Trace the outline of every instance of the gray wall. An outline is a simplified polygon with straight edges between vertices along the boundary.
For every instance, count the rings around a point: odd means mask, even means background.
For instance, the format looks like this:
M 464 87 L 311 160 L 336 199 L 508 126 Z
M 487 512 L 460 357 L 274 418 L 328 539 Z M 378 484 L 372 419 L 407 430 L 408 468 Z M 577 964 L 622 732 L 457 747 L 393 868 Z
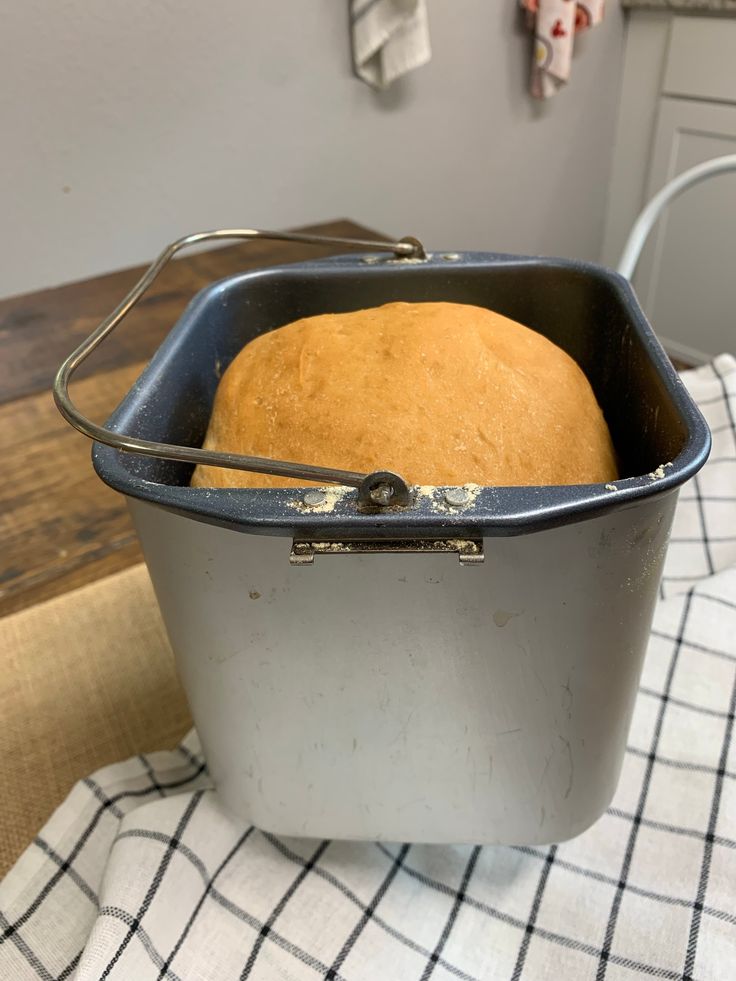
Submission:
M 0 247 L 0 296 L 34 289 L 145 260 L 171 239 L 189 231 L 223 225 L 282 227 L 345 215 L 392 234 L 419 234 L 431 248 L 478 248 L 598 258 L 622 57 L 623 25 L 618 3 L 611 3 L 606 22 L 579 43 L 571 86 L 544 107 L 526 95 L 530 44 L 514 0 L 429 0 L 434 60 L 381 97 L 351 76 L 345 0 L 137 0 L 95 4 L 85 0 L 25 0 L 5 6 L 0 42 L 0 123 L 4 137 L 0 163 L 0 197 L 5 235 Z

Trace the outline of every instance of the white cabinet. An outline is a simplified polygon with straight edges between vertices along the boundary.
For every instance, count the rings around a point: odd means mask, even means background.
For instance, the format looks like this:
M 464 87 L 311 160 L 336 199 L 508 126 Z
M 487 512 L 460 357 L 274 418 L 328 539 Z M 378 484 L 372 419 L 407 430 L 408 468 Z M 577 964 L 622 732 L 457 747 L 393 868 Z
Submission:
M 673 353 L 687 360 L 698 361 L 722 351 L 736 351 L 736 173 L 727 173 L 690 188 L 669 206 L 652 233 L 650 243 L 634 278 L 634 284 L 652 323 Z M 661 101 L 653 143 L 647 195 L 652 195 L 671 178 L 698 163 L 723 154 L 736 153 L 736 106 L 665 97 Z
M 638 27 L 638 14 L 631 14 L 618 133 L 604 245 L 604 262 L 615 264 L 630 226 L 643 204 L 671 178 L 699 162 L 736 151 L 736 20 L 649 15 Z M 695 186 L 671 203 L 652 233 L 634 277 L 634 285 L 653 326 L 670 353 L 696 363 L 723 351 L 736 352 L 736 173 L 728 173 Z

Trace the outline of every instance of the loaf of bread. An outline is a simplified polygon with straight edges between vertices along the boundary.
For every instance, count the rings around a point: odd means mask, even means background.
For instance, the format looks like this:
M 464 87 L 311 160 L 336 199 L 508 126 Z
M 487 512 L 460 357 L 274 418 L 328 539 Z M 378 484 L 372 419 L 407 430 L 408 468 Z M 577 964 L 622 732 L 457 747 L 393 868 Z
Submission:
M 495 312 L 471 305 L 437 302 L 412 303 L 396 302 L 375 308 L 304 318 L 253 339 L 233 360 L 219 383 L 204 448 L 369 473 L 379 469 L 394 470 L 411 483 L 427 485 L 545 485 L 607 482 L 617 478 L 616 457 L 607 425 L 587 378 L 572 358 L 540 334 Z M 192 485 L 202 487 L 252 487 L 305 485 L 289 478 L 200 466 L 193 472 Z

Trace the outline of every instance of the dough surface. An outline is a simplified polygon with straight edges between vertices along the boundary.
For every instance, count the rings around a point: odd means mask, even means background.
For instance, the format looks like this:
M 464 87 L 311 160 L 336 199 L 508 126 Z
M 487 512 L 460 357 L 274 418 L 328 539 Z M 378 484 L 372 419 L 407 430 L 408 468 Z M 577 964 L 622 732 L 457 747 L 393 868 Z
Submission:
M 540 334 L 490 310 L 462 303 L 395 303 L 348 313 L 328 314 L 301 319 L 253 339 L 234 359 L 219 382 L 204 448 L 358 471 L 393 470 L 413 484 L 545 485 L 607 482 L 617 478 L 616 458 L 606 422 L 584 373 L 568 355 Z M 268 475 L 197 466 L 191 481 L 193 486 L 304 486 L 306 482 Z

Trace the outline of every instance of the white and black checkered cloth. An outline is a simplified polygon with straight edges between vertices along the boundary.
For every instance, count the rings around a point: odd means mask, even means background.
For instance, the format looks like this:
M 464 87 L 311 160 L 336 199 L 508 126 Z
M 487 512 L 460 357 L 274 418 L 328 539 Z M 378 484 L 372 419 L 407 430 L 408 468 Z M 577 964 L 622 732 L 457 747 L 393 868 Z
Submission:
M 736 979 L 736 741 L 732 741 L 736 681 L 736 359 L 724 356 L 683 377 L 710 421 L 714 436 L 713 456 L 700 476 L 683 489 L 620 785 L 611 809 L 587 833 L 556 847 L 460 847 L 282 839 L 236 823 L 219 809 L 194 735 L 175 751 L 156 753 L 104 769 L 78 785 L 0 886 L 0 979 L 132 980 L 333 979 L 394 981 L 467 979 L 631 981 L 636 978 Z

